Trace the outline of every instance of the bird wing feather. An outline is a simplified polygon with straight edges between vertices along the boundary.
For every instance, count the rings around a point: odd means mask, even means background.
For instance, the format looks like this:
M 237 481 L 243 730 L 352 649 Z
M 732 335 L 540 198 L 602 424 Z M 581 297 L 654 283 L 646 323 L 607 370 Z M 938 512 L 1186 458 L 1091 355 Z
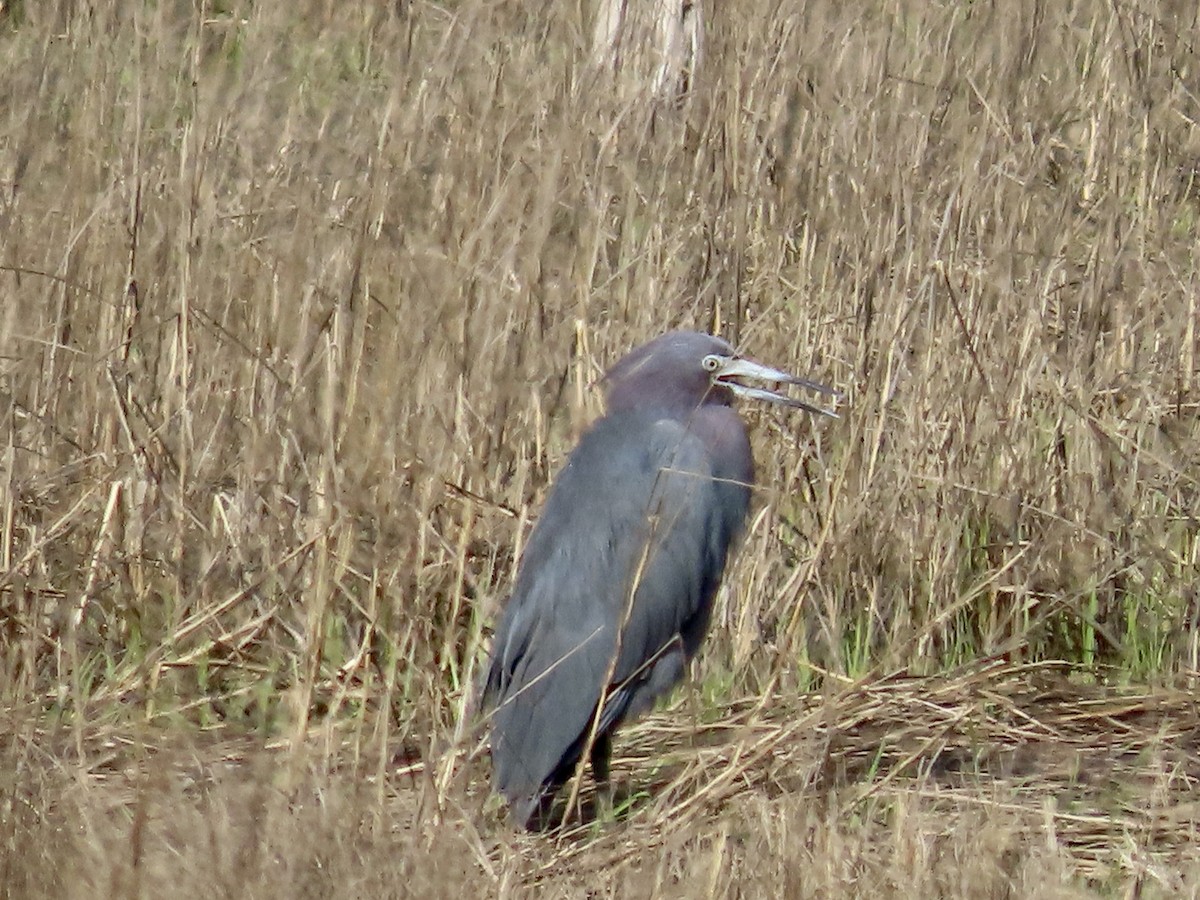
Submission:
M 601 713 L 601 732 L 618 725 L 659 657 L 675 642 L 690 659 L 707 625 L 708 609 L 723 569 L 729 542 L 745 514 L 746 496 L 731 497 L 715 480 L 706 444 L 675 419 L 629 414 L 604 418 L 585 436 L 558 477 L 524 555 L 514 592 L 498 625 L 484 695 L 485 706 L 493 707 L 493 756 L 497 788 L 511 800 L 535 797 L 546 781 L 578 759 L 611 665 L 611 692 Z M 637 706 L 644 709 L 653 698 L 642 697 Z M 617 648 L 617 626 L 625 621 Z M 670 686 L 656 682 L 655 692 Z

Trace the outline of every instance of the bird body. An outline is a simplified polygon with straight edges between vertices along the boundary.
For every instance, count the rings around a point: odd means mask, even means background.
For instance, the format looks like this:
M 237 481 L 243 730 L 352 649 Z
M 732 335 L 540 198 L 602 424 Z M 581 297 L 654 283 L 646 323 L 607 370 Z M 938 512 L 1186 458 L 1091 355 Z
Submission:
M 645 711 L 680 680 L 707 633 L 713 601 L 734 542 L 747 516 L 753 470 L 748 433 L 729 403 L 737 387 L 714 381 L 711 359 L 736 360 L 728 344 L 709 335 L 676 331 L 646 345 L 619 362 L 607 375 L 609 411 L 583 437 L 558 475 L 521 561 L 514 591 L 497 625 L 483 701 L 491 710 L 493 787 L 508 799 L 512 821 L 528 825 L 543 799 L 569 779 L 592 737 L 591 763 L 598 781 L 607 781 L 611 734 L 621 723 Z M 763 371 L 799 382 L 791 376 L 761 367 Z

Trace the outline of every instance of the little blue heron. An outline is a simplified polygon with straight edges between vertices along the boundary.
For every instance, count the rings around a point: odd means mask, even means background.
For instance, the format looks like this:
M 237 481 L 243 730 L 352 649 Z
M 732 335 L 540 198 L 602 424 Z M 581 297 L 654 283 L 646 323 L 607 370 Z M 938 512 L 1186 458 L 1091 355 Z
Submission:
M 490 711 L 494 789 L 508 800 L 510 821 L 528 827 L 588 753 L 596 784 L 607 786 L 613 732 L 677 683 L 701 646 L 730 549 L 747 516 L 754 466 L 746 427 L 731 405 L 736 395 L 832 416 L 831 412 L 771 390 L 740 383 L 741 378 L 796 385 L 837 396 L 832 389 L 738 356 L 726 341 L 700 332 L 668 332 L 628 354 L 605 374 L 607 411 L 582 438 L 554 483 L 519 566 L 515 588 L 496 627 L 490 667 L 484 684 L 482 706 Z

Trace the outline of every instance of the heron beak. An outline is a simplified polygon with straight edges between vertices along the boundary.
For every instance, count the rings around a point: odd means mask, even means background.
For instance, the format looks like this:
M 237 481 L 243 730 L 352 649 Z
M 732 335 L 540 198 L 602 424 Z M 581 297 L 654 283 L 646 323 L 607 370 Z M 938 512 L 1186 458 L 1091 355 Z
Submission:
M 714 374 L 714 381 L 728 388 L 739 396 L 805 410 L 811 413 L 839 419 L 838 413 L 811 404 L 776 391 L 744 385 L 737 381 L 728 380 L 734 378 L 746 378 L 782 384 L 795 385 L 840 399 L 843 395 L 838 391 L 825 385 L 787 373 L 744 358 L 730 358 Z

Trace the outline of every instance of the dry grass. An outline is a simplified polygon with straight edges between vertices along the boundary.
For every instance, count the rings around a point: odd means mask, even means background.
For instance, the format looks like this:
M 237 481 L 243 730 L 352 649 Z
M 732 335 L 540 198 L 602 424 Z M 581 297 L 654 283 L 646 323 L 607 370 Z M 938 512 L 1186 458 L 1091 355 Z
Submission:
M 1051 896 L 1196 893 L 1197 721 L 1188 688 L 1200 662 L 1200 353 L 1197 242 L 1200 77 L 1192 55 L 1197 12 L 1187 4 L 747 3 L 707 7 L 705 64 L 683 104 L 657 108 L 588 69 L 590 10 L 567 4 L 224 3 L 0 3 L 0 735 L 0 895 L 370 896 L 487 893 L 738 895 Z M 467 691 L 532 515 L 571 442 L 599 406 L 592 379 L 628 346 L 676 325 L 716 328 L 755 355 L 846 389 L 849 414 L 833 426 L 751 409 L 761 490 L 696 686 L 621 742 L 618 770 L 633 792 L 628 815 L 562 837 L 514 837 L 498 825 L 466 711 Z

